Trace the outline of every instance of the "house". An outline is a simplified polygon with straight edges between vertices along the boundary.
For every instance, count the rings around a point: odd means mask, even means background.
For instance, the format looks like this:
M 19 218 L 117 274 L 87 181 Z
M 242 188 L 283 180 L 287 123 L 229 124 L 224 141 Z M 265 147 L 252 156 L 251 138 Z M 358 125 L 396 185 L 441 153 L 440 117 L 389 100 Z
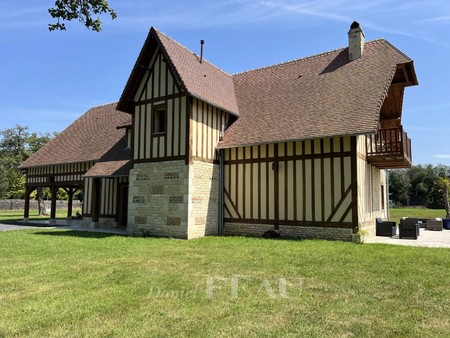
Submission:
M 410 167 L 411 163 L 411 143 L 401 124 L 404 88 L 418 84 L 412 60 L 384 39 L 366 42 L 361 27 L 355 22 L 350 26 L 348 47 L 275 65 L 231 75 L 218 68 L 156 29 L 151 29 L 118 102 L 91 109 L 21 166 L 27 174 L 27 200 L 35 186 L 50 186 L 54 193 L 51 218 L 54 214 L 56 189 L 61 187 L 71 192 L 79 188 L 84 192 L 83 222 L 95 226 L 126 226 L 129 233 L 191 239 L 207 235 L 234 234 L 259 236 L 272 229 L 287 237 L 352 240 L 361 228 L 373 232 L 376 217 L 386 218 L 388 207 L 386 169 Z

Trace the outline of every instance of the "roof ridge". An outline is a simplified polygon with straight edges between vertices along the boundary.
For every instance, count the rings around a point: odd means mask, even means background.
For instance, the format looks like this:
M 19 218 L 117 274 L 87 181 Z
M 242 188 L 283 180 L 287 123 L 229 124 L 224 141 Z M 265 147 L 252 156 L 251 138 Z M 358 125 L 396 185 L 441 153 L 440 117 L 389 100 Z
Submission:
M 286 61 L 279 63 L 265 66 L 248 70 L 232 74 L 232 77 L 256 71 L 263 70 L 267 69 L 268 68 L 280 66 L 295 62 L 302 61 L 304 61 L 315 58 L 322 57 L 329 54 L 344 50 L 345 49 L 349 47 L 342 47 L 336 49 L 319 53 L 295 59 Z M 378 42 L 387 41 L 382 38 L 374 40 L 368 41 L 367 40 L 366 44 L 372 44 Z M 392 46 L 390 43 L 388 44 Z
M 87 111 L 91 110 L 95 108 L 98 108 L 103 107 L 109 105 L 116 104 L 120 101 L 112 101 L 114 102 L 105 103 L 93 106 L 89 108 L 88 109 Z
M 400 54 L 411 61 L 413 60 L 407 55 L 392 44 L 387 40 L 385 39 L 379 39 L 377 40 L 382 40 L 386 43 L 392 48 Z
M 162 32 L 158 29 L 154 27 L 152 27 L 157 34 L 159 34 L 163 35 L 167 38 L 171 40 L 179 46 L 189 52 L 196 56 L 198 58 L 200 57 L 194 52 L 179 42 L 173 38 Z M 206 63 L 220 71 L 225 74 L 231 77 L 232 77 L 232 74 L 227 73 L 227 72 L 215 65 L 206 59 L 204 58 L 203 57 L 202 62 L 206 62 Z

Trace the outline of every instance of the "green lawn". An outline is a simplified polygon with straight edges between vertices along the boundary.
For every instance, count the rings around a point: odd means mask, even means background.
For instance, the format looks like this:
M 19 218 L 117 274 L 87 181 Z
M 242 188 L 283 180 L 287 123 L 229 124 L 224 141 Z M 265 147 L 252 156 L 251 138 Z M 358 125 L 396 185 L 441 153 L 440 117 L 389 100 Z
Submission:
M 0 221 L 19 221 L 23 220 L 23 216 L 24 214 L 23 210 L 14 210 L 10 211 L 0 211 Z M 30 220 L 42 220 L 49 219 L 49 216 L 38 216 L 38 211 L 34 210 L 30 210 L 29 217 Z M 57 210 L 56 213 L 56 218 L 63 219 L 67 218 L 67 210 Z M 75 211 L 74 209 L 73 214 L 75 214 L 76 210 Z
M 385 337 L 390 336 L 413 337 L 445 337 L 450 333 L 450 250 L 442 249 L 319 241 L 270 240 L 236 237 L 211 237 L 190 241 L 166 239 L 138 238 L 57 230 L 25 230 L 0 233 L 0 337 L 20 336 L 145 337 L 212 336 L 229 337 L 233 336 L 250 337 L 262 336 L 297 337 Z
M 390 219 L 398 224 L 399 224 L 401 217 L 422 218 L 429 218 L 433 219 L 438 217 L 445 218 L 445 209 L 437 209 L 415 208 L 390 208 Z

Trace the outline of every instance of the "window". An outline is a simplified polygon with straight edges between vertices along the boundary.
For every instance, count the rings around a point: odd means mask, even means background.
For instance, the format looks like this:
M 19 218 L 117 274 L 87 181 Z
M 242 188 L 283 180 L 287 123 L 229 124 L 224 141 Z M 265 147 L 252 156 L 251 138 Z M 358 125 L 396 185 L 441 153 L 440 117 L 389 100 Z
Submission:
M 166 109 L 165 105 L 160 105 L 158 106 L 154 106 L 153 125 L 153 134 L 161 134 L 166 132 Z
M 381 185 L 381 209 L 385 209 L 385 196 L 384 185 Z
M 126 148 L 131 148 L 131 138 L 132 140 L 131 128 L 127 128 L 126 131 L 126 135 L 127 143 Z

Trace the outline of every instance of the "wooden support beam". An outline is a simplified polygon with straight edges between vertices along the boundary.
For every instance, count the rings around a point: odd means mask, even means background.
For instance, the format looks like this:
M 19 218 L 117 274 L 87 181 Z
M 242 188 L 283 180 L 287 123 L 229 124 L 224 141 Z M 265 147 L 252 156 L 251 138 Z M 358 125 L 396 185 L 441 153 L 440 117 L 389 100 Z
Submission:
M 73 204 L 73 196 L 75 192 L 78 189 L 74 188 L 66 188 L 68 189 L 64 189 L 68 194 L 68 206 L 67 217 L 68 219 L 71 218 L 72 214 Z
M 50 220 L 50 224 L 55 224 L 56 222 L 56 202 L 58 187 L 54 185 L 54 186 L 51 187 L 51 203 Z
M 100 209 L 100 198 L 101 186 L 101 182 L 99 178 L 95 178 L 93 179 L 92 200 L 92 207 L 91 212 L 92 218 L 92 222 L 96 223 L 99 221 Z
M 35 189 L 35 187 L 26 187 L 25 199 L 24 214 L 24 221 L 28 221 L 29 219 L 30 200 L 30 196 L 31 194 Z

